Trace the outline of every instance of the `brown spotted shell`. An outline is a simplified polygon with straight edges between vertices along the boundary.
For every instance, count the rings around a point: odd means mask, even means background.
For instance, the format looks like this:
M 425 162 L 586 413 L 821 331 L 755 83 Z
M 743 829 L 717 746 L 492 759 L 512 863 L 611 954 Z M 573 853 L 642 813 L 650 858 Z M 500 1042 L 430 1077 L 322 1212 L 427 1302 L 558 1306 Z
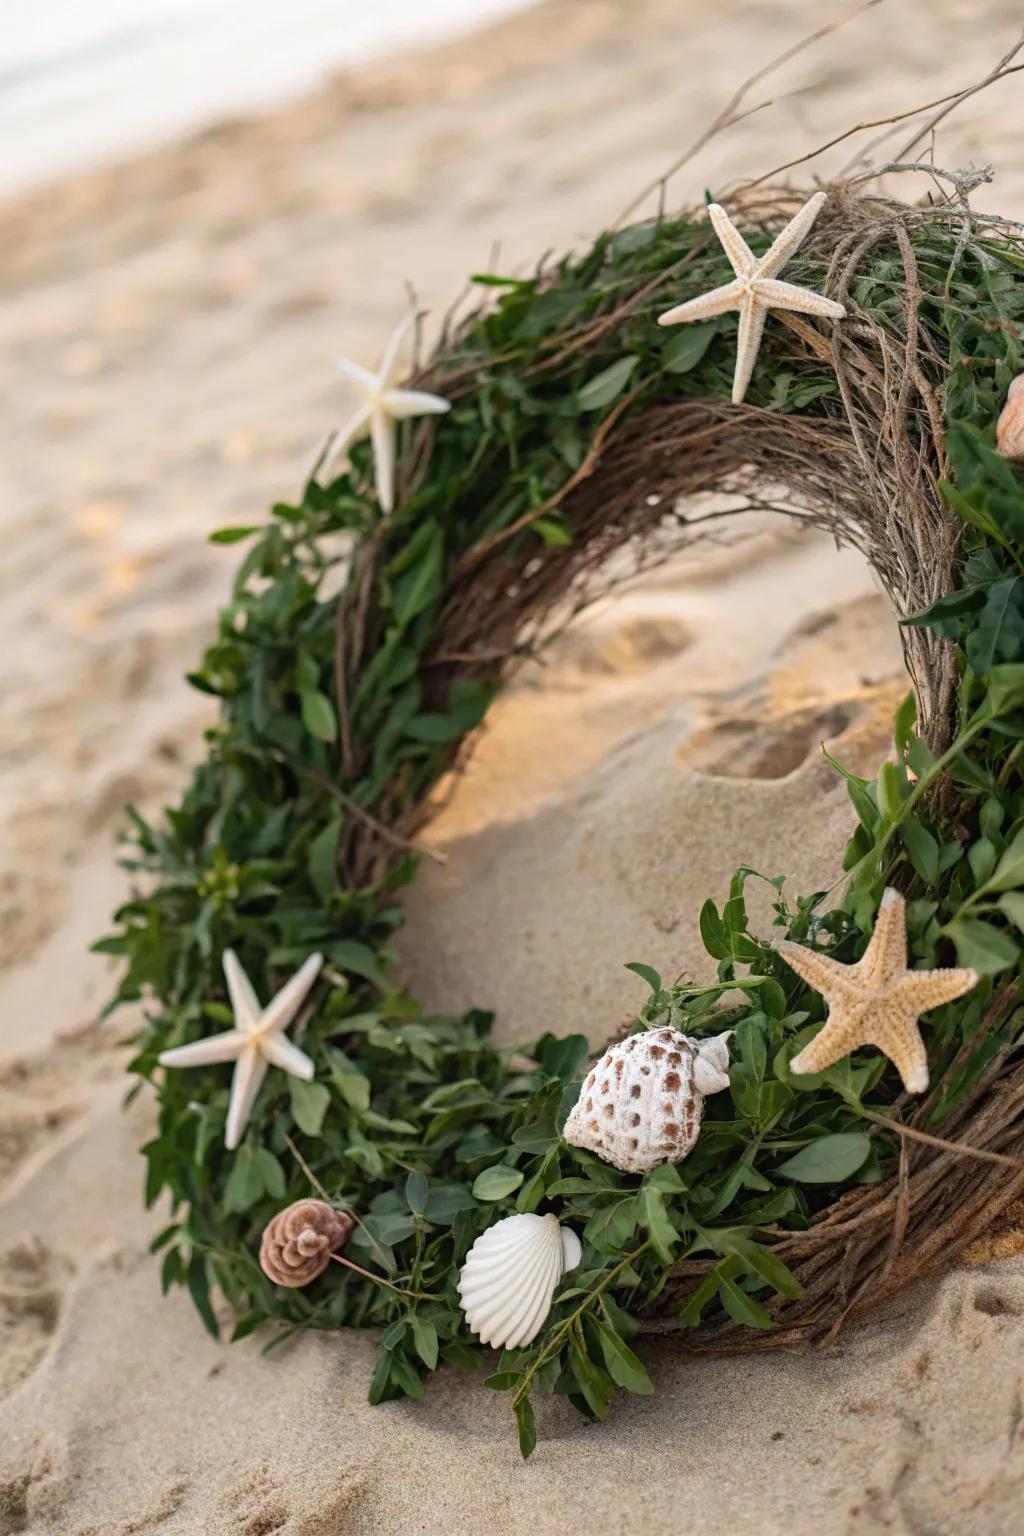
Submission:
M 663 1163 L 683 1161 L 698 1140 L 704 1098 L 694 1085 L 695 1044 L 685 1036 L 669 1027 L 633 1036 L 608 1048 L 585 1079 L 579 1098 L 565 1124 L 563 1135 L 568 1143 L 594 1152 L 603 1160 L 627 1173 L 644 1173 Z
M 998 451 L 1009 460 L 1024 461 L 1024 375 L 1019 375 L 1010 384 L 1007 399 L 997 423 L 996 434 Z
M 345 1245 L 354 1227 L 353 1218 L 345 1212 L 337 1211 L 322 1200 L 304 1199 L 290 1205 L 273 1217 L 264 1230 L 260 1248 L 260 1265 L 274 1284 L 289 1287 L 300 1287 L 309 1284 L 328 1267 L 331 1253 Z

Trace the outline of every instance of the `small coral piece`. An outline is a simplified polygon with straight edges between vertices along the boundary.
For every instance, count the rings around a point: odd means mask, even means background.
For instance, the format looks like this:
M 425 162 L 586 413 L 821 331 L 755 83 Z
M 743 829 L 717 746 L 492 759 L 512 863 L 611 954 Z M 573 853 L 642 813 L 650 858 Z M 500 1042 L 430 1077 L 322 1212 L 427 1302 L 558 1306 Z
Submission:
M 1010 384 L 1006 402 L 998 419 L 996 430 L 997 449 L 1008 460 L 1024 461 L 1024 374 L 1016 377 Z
M 260 1265 L 274 1284 L 289 1287 L 302 1287 L 312 1282 L 327 1268 L 332 1253 L 345 1245 L 355 1225 L 353 1218 L 346 1213 L 334 1209 L 323 1200 L 303 1199 L 290 1205 L 273 1217 L 264 1230 L 260 1248 Z

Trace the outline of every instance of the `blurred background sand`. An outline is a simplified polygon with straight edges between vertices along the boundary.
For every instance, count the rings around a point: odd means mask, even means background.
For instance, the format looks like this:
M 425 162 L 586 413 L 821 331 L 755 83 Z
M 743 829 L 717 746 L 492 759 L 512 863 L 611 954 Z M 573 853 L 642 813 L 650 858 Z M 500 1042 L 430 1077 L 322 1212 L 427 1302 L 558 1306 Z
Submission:
M 543 1532 L 906 1532 L 910 1536 L 995 1536 L 1020 1530 L 1023 1265 L 1015 1259 L 954 1272 L 849 1339 L 842 1355 L 692 1362 L 668 1348 L 649 1354 L 658 1395 L 624 1404 L 597 1430 L 555 1405 L 544 1411 L 539 1453 L 521 1466 L 502 1399 L 449 1372 L 420 1404 L 365 1405 L 373 1342 L 359 1335 L 309 1338 L 263 1362 L 257 1341 L 215 1347 L 180 1294 L 162 1303 L 146 1245 L 162 1217 L 141 1212 L 139 1147 L 151 1120 L 144 1100 L 121 1115 L 124 1020 L 95 1023 L 111 974 L 85 951 L 125 888 L 113 854 L 125 800 L 152 811 L 179 790 L 211 712 L 180 680 L 207 638 L 236 562 L 204 536 L 290 495 L 348 404 L 331 355 L 372 358 L 406 304 L 406 283 L 438 314 L 474 269 L 517 266 L 592 237 L 693 139 L 751 70 L 847 8 L 767 0 L 549 0 L 472 35 L 360 65 L 304 97 L 12 196 L 0 208 L 0 513 L 3 519 L 0 924 L 0 1532 L 130 1533 Z M 433 1006 L 492 1005 L 504 1037 L 584 1027 L 598 1041 L 639 999 L 625 960 L 699 968 L 695 914 L 742 860 L 807 890 L 830 880 L 850 823 L 847 801 L 819 756 L 822 739 L 865 770 L 885 752 L 892 704 L 903 690 L 896 628 L 860 559 L 794 529 L 757 526 L 740 543 L 706 543 L 584 617 L 501 702 L 462 783 L 429 835 L 449 855 L 412 889 L 400 956 L 411 985 Z M 1011 0 L 886 0 L 756 89 L 776 102 L 714 141 L 669 188 L 686 201 L 803 153 L 851 124 L 882 117 L 980 78 L 1013 43 L 1022 18 Z M 977 205 L 1024 218 L 1024 91 L 1010 80 L 967 104 L 941 133 L 937 163 L 995 165 Z M 836 173 L 850 153 L 843 145 L 799 175 Z

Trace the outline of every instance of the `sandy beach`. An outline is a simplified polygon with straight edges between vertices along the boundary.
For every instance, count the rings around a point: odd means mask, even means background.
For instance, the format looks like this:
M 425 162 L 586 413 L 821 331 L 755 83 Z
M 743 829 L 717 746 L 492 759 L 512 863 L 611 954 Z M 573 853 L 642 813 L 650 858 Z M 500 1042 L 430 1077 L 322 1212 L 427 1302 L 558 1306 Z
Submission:
M 610 1424 L 590 1428 L 564 1403 L 545 1404 L 535 1458 L 520 1462 L 505 1398 L 444 1370 L 421 1403 L 366 1404 L 375 1343 L 365 1334 L 310 1335 L 263 1360 L 258 1339 L 215 1345 L 180 1291 L 163 1300 L 147 1245 L 164 1213 L 143 1211 L 141 1146 L 153 1119 L 145 1096 L 122 1111 L 129 1014 L 97 1022 L 113 982 L 108 962 L 86 952 L 128 887 L 115 861 L 125 801 L 152 812 L 178 793 L 213 713 L 184 682 L 228 593 L 236 556 L 205 537 L 291 494 L 349 403 L 330 359 L 338 352 L 370 362 L 406 305 L 407 283 L 436 318 L 474 270 L 515 269 L 594 236 L 697 136 L 747 73 L 847 8 L 769 0 L 549 0 L 484 32 L 342 75 L 302 103 L 240 120 L 0 204 L 0 497 L 4 723 L 0 763 L 0 1377 L 0 1536 L 265 1536 L 690 1533 L 700 1536 L 1010 1536 L 1021 1529 L 1024 1257 L 986 1258 L 935 1279 L 829 1354 L 694 1360 L 669 1345 L 645 1351 L 657 1395 L 620 1403 Z M 454 796 L 427 834 L 448 862 L 427 865 L 408 895 L 399 955 L 411 988 L 432 1008 L 493 1007 L 505 1042 L 551 1029 L 603 1038 L 643 997 L 626 960 L 701 972 L 696 913 L 742 861 L 809 891 L 833 880 L 852 814 L 819 744 L 866 772 L 886 753 L 893 705 L 906 689 L 896 624 L 862 560 L 815 534 L 761 520 L 726 540 L 705 541 L 582 617 L 502 699 Z M 669 200 L 691 200 L 799 156 L 852 124 L 880 119 L 981 78 L 1013 44 L 1022 22 L 1013 0 L 884 0 L 753 90 L 767 106 L 714 140 L 669 187 Z M 1012 80 L 966 104 L 941 132 L 939 165 L 993 164 L 975 204 L 1024 219 L 1022 89 Z M 846 143 L 792 177 L 837 174 L 852 153 Z

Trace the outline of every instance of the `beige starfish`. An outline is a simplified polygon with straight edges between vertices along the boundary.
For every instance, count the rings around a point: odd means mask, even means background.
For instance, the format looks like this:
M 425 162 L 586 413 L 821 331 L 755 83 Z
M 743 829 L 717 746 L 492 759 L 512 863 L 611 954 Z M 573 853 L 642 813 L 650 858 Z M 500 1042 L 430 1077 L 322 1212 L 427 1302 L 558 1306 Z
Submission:
M 235 1020 L 235 1029 L 160 1053 L 157 1059 L 162 1066 L 185 1068 L 229 1061 L 235 1062 L 225 1133 L 225 1145 L 230 1151 L 237 1147 L 269 1066 L 274 1064 L 288 1073 L 307 1081 L 314 1077 L 314 1062 L 282 1033 L 291 1023 L 316 978 L 324 959 L 321 954 L 312 954 L 265 1008 L 261 1008 L 252 985 L 232 949 L 224 951 L 223 965 Z
M 451 409 L 451 402 L 431 393 L 398 387 L 394 382 L 401 343 L 417 317 L 413 311 L 396 329 L 389 342 L 377 373 L 347 358 L 336 358 L 336 365 L 363 394 L 363 403 L 339 433 L 331 449 L 328 466 L 368 427 L 371 437 L 377 494 L 382 513 L 393 511 L 396 446 L 396 424 L 402 420 L 426 414 L 443 414 Z
M 704 320 L 738 308 L 739 325 L 732 397 L 734 405 L 743 401 L 754 367 L 768 313 L 773 308 L 837 319 L 845 317 L 845 306 L 800 286 L 776 280 L 776 276 L 806 238 L 827 196 L 822 191 L 814 195 L 783 229 L 763 257 L 755 256 L 720 204 L 709 205 L 710 219 L 736 275 L 733 281 L 671 309 L 657 317 L 660 325 Z
M 891 887 L 883 894 L 869 946 L 857 964 L 845 965 L 828 956 L 786 940 L 778 946 L 791 968 L 827 1001 L 830 1013 L 821 1031 L 789 1064 L 795 1074 L 820 1072 L 861 1046 L 870 1045 L 882 1051 L 896 1066 L 908 1093 L 923 1093 L 929 1082 L 927 1055 L 917 1022 L 922 1013 L 964 995 L 979 979 L 974 969 L 908 970 L 904 899 Z

